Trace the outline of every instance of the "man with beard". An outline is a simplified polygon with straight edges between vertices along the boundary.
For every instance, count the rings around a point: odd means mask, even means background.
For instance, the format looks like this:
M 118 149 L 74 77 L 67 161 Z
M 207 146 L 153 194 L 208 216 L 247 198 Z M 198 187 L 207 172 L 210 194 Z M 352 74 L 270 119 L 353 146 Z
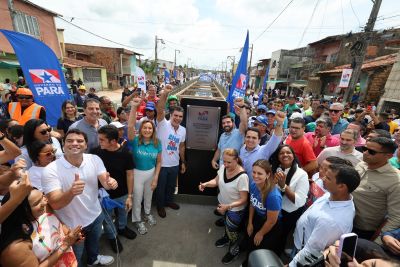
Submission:
M 362 161 L 362 153 L 355 149 L 355 145 L 358 138 L 358 133 L 354 130 L 350 129 L 346 129 L 341 133 L 340 138 L 340 145 L 338 146 L 325 148 L 319 155 L 317 159 L 319 165 L 328 157 L 333 156 L 348 160 L 355 166 Z
M 310 132 L 305 134 L 306 139 L 309 141 L 312 146 L 315 156 L 318 156 L 324 148 L 337 146 L 341 143 L 337 137 L 331 136 L 330 132 L 332 127 L 332 121 L 328 118 L 321 118 L 316 121 L 316 127 L 315 132 Z
M 395 144 L 391 139 L 383 137 L 376 137 L 368 140 L 364 146 L 363 159 L 355 168 L 361 177 L 361 181 L 360 185 L 353 193 L 354 201 L 356 208 L 356 214 L 354 220 L 354 225 L 353 232 L 358 234 L 359 238 L 370 239 L 386 219 L 387 221 L 381 230 L 381 233 L 398 229 L 400 224 L 400 203 L 399 199 L 400 189 L 400 171 L 391 166 L 388 162 L 396 148 Z
M 223 151 L 228 148 L 232 148 L 239 152 L 240 149 L 243 144 L 244 140 L 244 134 L 247 128 L 247 114 L 244 106 L 240 110 L 240 122 L 239 129 L 235 127 L 234 120 L 230 115 L 224 115 L 222 118 L 222 127 L 224 131 L 221 135 L 218 143 L 218 147 L 214 154 L 211 164 L 214 169 L 219 169 L 219 166 L 223 164 L 222 157 Z

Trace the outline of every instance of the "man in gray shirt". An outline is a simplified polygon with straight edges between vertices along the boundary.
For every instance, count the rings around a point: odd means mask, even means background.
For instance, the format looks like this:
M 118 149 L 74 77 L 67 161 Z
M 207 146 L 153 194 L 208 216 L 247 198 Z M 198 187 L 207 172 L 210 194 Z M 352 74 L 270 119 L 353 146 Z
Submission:
M 77 121 L 70 126 L 69 129 L 75 128 L 80 130 L 86 134 L 88 138 L 87 146 L 88 145 L 87 151 L 88 151 L 99 146 L 98 139 L 98 134 L 97 130 L 102 126 L 107 125 L 106 121 L 100 118 L 101 114 L 100 103 L 97 99 L 90 98 L 85 101 L 83 105 L 85 117 L 81 120 Z

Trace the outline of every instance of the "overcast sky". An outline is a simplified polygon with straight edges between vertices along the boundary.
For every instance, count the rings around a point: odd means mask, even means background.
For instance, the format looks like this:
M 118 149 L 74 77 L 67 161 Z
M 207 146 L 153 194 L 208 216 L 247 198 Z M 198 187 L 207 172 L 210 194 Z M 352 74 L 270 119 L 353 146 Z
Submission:
M 154 59 L 155 35 L 164 40 L 164 45 L 159 42 L 158 58 L 173 61 L 175 49 L 181 50 L 177 54 L 177 65 L 189 64 L 199 68 L 220 69 L 227 60 L 227 56 L 236 56 L 236 63 L 240 56 L 239 48 L 243 46 L 247 28 L 250 35 L 250 44 L 254 44 L 252 66 L 260 59 L 269 58 L 272 52 L 281 49 L 294 49 L 331 35 L 360 31 L 367 21 L 372 7 L 372 0 L 294 0 L 277 20 L 265 33 L 261 34 L 291 0 L 134 0 L 90 0 L 78 1 L 30 0 L 37 4 L 60 14 L 67 20 L 85 29 L 126 46 L 117 45 L 87 33 L 57 18 L 56 21 L 57 27 L 65 29 L 65 42 L 125 48 L 144 54 L 144 58 Z M 375 29 L 386 29 L 392 27 L 400 27 L 400 7 L 399 0 L 383 0 Z

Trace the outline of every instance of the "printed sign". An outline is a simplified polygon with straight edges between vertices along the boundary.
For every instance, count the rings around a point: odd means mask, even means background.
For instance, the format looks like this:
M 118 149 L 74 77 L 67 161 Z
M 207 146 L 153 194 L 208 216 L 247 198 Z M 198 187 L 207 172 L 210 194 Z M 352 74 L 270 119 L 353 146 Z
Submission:
M 338 87 L 341 88 L 346 88 L 350 85 L 349 84 L 353 69 L 343 69 L 341 79 Z

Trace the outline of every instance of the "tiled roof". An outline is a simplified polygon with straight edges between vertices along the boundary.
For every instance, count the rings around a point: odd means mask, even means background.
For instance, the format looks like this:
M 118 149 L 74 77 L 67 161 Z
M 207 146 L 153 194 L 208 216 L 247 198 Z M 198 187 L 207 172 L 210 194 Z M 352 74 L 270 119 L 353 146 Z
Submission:
M 393 54 L 391 54 L 379 57 L 373 59 L 367 60 L 363 63 L 361 70 L 366 70 L 373 69 L 379 67 L 385 66 L 392 65 L 397 61 L 397 53 Z M 348 64 L 344 65 L 338 66 L 331 70 L 319 71 L 318 74 L 337 73 L 341 73 L 343 69 L 348 68 L 352 67 L 351 66 L 350 64 Z
M 63 62 L 66 67 L 77 68 L 83 67 L 92 68 L 104 68 L 103 66 L 89 62 L 84 61 L 71 58 L 65 57 L 63 58 Z

